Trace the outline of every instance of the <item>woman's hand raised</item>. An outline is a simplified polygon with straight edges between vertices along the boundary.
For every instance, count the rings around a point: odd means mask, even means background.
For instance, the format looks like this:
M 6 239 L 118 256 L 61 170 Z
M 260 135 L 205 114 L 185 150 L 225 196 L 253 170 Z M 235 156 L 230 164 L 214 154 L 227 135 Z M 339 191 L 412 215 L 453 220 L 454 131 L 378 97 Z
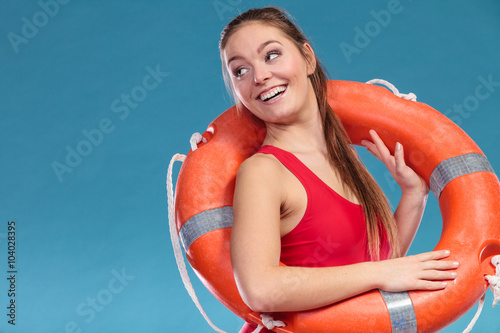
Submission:
M 399 255 L 405 255 L 409 248 L 414 238 L 423 215 L 429 191 L 427 184 L 418 174 L 405 163 L 403 146 L 398 142 L 396 145 L 393 156 L 386 145 L 374 130 L 369 131 L 372 141 L 364 140 L 360 143 L 372 154 L 385 164 L 390 173 L 401 188 L 402 196 L 394 215 L 397 225 L 400 244 L 399 249 Z
M 408 166 L 405 164 L 403 146 L 399 143 L 396 144 L 394 155 L 392 155 L 386 145 L 374 130 L 369 131 L 372 141 L 362 140 L 361 144 L 368 149 L 368 151 L 384 163 L 391 174 L 400 187 L 403 193 L 413 192 L 428 193 L 428 187 L 425 181 Z

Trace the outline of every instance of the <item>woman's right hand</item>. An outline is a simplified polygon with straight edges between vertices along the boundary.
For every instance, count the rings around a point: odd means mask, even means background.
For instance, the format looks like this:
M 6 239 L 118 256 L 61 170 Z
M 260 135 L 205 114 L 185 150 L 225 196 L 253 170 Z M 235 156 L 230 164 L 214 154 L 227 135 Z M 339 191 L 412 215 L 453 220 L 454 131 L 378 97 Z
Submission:
M 380 277 L 379 289 L 391 292 L 396 292 L 414 290 L 436 290 L 443 289 L 447 286 L 447 281 L 453 280 L 457 277 L 456 269 L 460 264 L 455 261 L 442 260 L 450 256 L 450 252 L 446 250 L 428 252 L 415 255 L 382 261 L 378 262 L 376 266 L 377 268 L 376 276 Z

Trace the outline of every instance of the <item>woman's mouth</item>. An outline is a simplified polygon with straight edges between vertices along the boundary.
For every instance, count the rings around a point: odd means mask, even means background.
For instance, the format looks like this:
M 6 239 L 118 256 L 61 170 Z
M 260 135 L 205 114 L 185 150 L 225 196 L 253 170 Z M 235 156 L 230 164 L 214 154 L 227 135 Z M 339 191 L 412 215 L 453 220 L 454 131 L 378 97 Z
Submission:
M 277 98 L 286 91 L 287 87 L 286 85 L 282 85 L 284 86 L 279 86 L 265 92 L 259 95 L 258 99 L 263 100 L 261 101 L 267 102 L 273 100 Z

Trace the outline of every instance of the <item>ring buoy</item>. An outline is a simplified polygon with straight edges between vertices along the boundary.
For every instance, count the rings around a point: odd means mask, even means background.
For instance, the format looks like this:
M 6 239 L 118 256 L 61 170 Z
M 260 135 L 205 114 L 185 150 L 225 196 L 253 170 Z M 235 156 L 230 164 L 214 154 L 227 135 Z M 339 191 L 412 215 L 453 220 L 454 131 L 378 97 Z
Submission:
M 405 100 L 396 96 L 383 87 L 349 81 L 328 81 L 329 102 L 343 123 L 353 144 L 359 144 L 361 140 L 370 138 L 368 131 L 374 128 L 389 148 L 397 142 L 404 144 L 407 164 L 426 180 L 439 202 L 443 223 L 442 235 L 435 249 L 449 249 L 452 255 L 449 259 L 459 261 L 458 277 L 443 290 L 430 292 L 416 291 L 393 293 L 376 290 L 318 309 L 300 312 L 272 313 L 273 318 L 284 322 L 287 326 L 274 328 L 276 332 L 374 332 L 402 331 L 407 332 L 434 332 L 450 324 L 468 311 L 489 288 L 484 275 L 496 273 L 489 260 L 500 253 L 500 183 L 483 153 L 475 143 L 455 124 L 436 110 L 423 103 Z M 189 263 L 207 288 L 221 303 L 246 321 L 262 324 L 260 314 L 251 311 L 242 300 L 236 287 L 230 260 L 230 236 L 232 221 L 232 207 L 235 178 L 238 166 L 260 147 L 266 132 L 264 125 L 247 111 L 238 112 L 234 106 L 218 117 L 210 124 L 197 149 L 189 152 L 179 172 L 176 189 L 175 212 L 176 226 Z

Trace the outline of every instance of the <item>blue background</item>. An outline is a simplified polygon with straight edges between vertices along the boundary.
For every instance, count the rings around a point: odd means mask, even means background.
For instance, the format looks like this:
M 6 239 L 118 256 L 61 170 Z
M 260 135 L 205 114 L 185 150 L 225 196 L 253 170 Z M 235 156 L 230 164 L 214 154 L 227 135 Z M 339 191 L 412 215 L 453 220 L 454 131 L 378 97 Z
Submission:
M 361 81 L 377 78 L 389 80 L 403 92 L 414 92 L 418 99 L 447 114 L 469 134 L 483 150 L 496 170 L 500 170 L 499 136 L 500 74 L 500 0 L 468 1 L 401 0 L 397 10 L 384 25 L 377 24 L 373 14 L 387 9 L 391 1 L 268 1 L 246 0 L 168 1 L 41 1 L 1 1 L 0 6 L 0 155 L 0 331 L 49 333 L 74 332 L 212 332 L 184 290 L 174 259 L 168 231 L 165 183 L 168 162 L 174 153 L 188 153 L 191 133 L 204 131 L 209 122 L 233 104 L 223 84 L 217 45 L 220 32 L 232 16 L 251 7 L 277 5 L 285 8 L 297 19 L 311 39 L 316 52 L 334 79 Z M 7 221 L 16 221 L 17 233 L 16 326 L 7 324 Z M 421 228 L 411 249 L 412 254 L 433 249 L 440 236 L 441 218 L 435 199 L 431 197 Z M 201 302 L 214 322 L 227 332 L 237 332 L 242 321 L 219 304 L 191 274 Z M 473 332 L 500 332 L 499 310 L 491 309 L 492 295 L 488 290 L 485 310 Z M 368 167 L 375 175 L 393 203 L 397 203 L 399 192 L 388 179 L 381 163 L 361 151 Z M 489 94 L 462 114 L 455 112 L 453 106 L 472 102 L 481 78 L 496 82 Z M 370 40 L 358 41 L 358 52 L 346 57 L 340 45 L 355 45 L 356 31 L 372 27 Z M 456 332 L 464 330 L 476 308 L 443 331 Z M 156 79 L 143 82 L 149 69 L 160 72 Z M 135 96 L 137 102 L 122 100 L 126 94 Z M 90 144 L 84 133 L 93 133 L 94 144 Z M 80 150 L 80 159 L 66 156 Z M 92 299 L 100 300 L 103 305 L 91 306 Z M 53 165 L 66 165 L 65 169 L 55 170 Z

